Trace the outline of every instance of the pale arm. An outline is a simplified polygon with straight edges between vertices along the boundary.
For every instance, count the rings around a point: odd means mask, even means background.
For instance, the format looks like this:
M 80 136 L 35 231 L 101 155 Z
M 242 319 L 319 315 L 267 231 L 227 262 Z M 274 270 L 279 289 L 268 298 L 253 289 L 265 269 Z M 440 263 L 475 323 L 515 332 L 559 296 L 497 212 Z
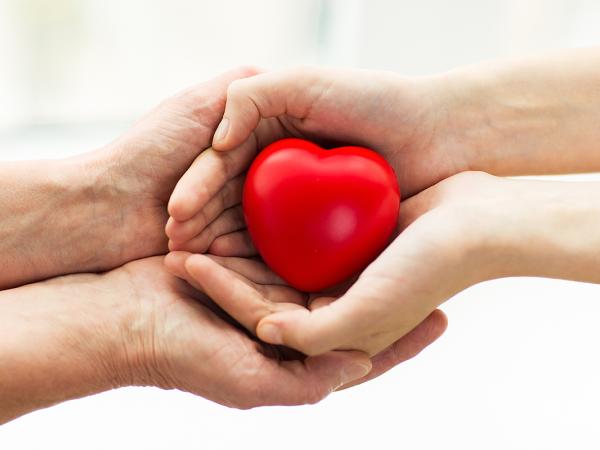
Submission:
M 543 56 L 517 60 L 500 60 L 461 68 L 433 78 L 434 93 L 440 99 L 434 144 L 451 154 L 468 148 L 468 167 L 472 170 L 481 170 L 497 175 L 543 174 L 600 171 L 600 48 L 563 51 Z

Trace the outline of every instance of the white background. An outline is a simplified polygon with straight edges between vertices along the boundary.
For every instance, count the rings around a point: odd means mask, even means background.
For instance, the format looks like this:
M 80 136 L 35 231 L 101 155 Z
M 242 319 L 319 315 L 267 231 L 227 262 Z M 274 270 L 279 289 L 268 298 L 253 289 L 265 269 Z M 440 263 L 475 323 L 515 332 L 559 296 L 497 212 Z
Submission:
M 168 94 L 242 62 L 272 67 L 302 64 L 330 64 L 395 70 L 408 75 L 428 74 L 487 59 L 600 43 L 600 4 L 595 0 L 422 0 L 418 1 L 326 0 L 197 1 L 173 0 L 0 0 L 0 159 L 21 159 L 64 156 L 93 149 L 116 137 L 138 115 Z M 600 286 L 540 279 L 507 279 L 481 284 L 460 294 L 443 306 L 451 321 L 447 334 L 422 354 L 369 384 L 333 395 L 317 406 L 290 408 L 265 408 L 249 411 L 231 410 L 187 394 L 148 388 L 123 389 L 67 403 L 25 416 L 0 428 L 0 449 L 213 449 L 258 448 L 262 450 L 395 448 L 420 449 L 600 449 L 600 351 Z

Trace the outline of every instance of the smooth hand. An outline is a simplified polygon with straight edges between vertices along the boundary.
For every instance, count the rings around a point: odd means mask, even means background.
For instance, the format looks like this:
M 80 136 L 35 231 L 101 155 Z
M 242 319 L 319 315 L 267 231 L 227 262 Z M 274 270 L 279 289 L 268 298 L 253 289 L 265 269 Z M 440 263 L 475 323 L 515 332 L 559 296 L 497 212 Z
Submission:
M 173 252 L 166 261 L 173 272 L 195 283 L 228 312 L 265 342 L 289 346 L 311 356 L 334 349 L 357 349 L 374 356 L 421 329 L 438 306 L 463 289 L 486 280 L 509 276 L 540 276 L 600 283 L 600 263 L 597 250 L 600 246 L 597 218 L 600 213 L 600 184 L 528 181 L 499 178 L 479 172 L 465 172 L 447 179 L 403 202 L 399 221 L 401 233 L 390 245 L 360 276 L 346 292 L 307 297 L 307 309 L 296 304 L 283 307 L 279 302 L 288 302 L 273 278 L 255 278 L 251 284 L 239 266 L 246 259 L 213 257 Z M 232 277 L 217 262 L 246 277 Z M 182 254 L 188 261 L 181 262 Z
M 169 202 L 170 219 L 166 229 L 171 249 L 205 253 L 214 243 L 210 251 L 220 255 L 240 255 L 235 249 L 248 241 L 238 231 L 244 227 L 240 209 L 237 205 L 244 174 L 258 151 L 275 140 L 285 137 L 303 137 L 325 144 L 337 142 L 370 147 L 382 154 L 394 168 L 399 179 L 403 196 L 407 197 L 454 173 L 467 169 L 467 147 L 455 144 L 456 136 L 441 131 L 451 101 L 442 89 L 442 79 L 409 79 L 385 72 L 307 68 L 266 73 L 233 82 L 228 89 L 225 113 L 213 140 L 213 147 L 204 152 L 179 182 Z M 223 239 L 216 239 L 224 235 L 230 235 Z

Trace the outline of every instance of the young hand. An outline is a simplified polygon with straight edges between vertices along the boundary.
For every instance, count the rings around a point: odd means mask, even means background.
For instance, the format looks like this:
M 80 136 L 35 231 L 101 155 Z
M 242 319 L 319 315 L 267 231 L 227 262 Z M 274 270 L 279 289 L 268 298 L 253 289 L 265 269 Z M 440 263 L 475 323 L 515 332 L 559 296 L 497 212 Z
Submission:
M 242 186 L 244 173 L 259 150 L 275 140 L 285 137 L 303 137 L 325 143 L 342 142 L 371 147 L 384 156 L 396 170 L 404 196 L 409 196 L 456 172 L 467 169 L 468 148 L 457 145 L 449 151 L 453 138 L 449 133 L 441 134 L 440 123 L 447 113 L 449 99 L 441 90 L 441 79 L 410 79 L 386 72 L 305 68 L 266 73 L 233 82 L 228 89 L 224 118 L 213 140 L 213 145 L 198 158 L 178 183 L 169 202 L 170 218 L 166 228 L 171 250 L 183 250 L 205 253 L 218 235 L 239 231 L 244 226 L 240 210 L 236 205 Z M 215 243 L 217 254 L 233 255 L 236 243 L 243 243 L 243 236 L 235 233 L 228 244 Z M 222 213 L 230 226 L 211 225 Z M 213 230 L 204 232 L 210 223 Z
M 403 202 L 399 219 L 400 234 L 390 246 L 367 268 L 343 295 L 312 296 L 308 309 L 297 307 L 281 310 L 268 299 L 280 299 L 279 294 L 265 289 L 261 280 L 252 290 L 227 275 L 208 257 L 200 255 L 188 256 L 188 275 L 179 274 L 196 283 L 230 314 L 266 342 L 288 346 L 311 355 L 334 349 L 359 349 L 373 356 L 407 334 L 426 318 L 442 303 L 465 288 L 488 279 L 509 276 L 542 276 L 600 283 L 600 263 L 597 250 L 600 246 L 600 233 L 596 222 L 600 211 L 600 183 L 570 183 L 511 180 L 476 172 L 465 172 L 447 179 Z
M 226 310 L 235 313 L 242 326 L 252 333 L 256 332 L 257 326 L 261 319 L 268 315 L 283 311 L 307 311 L 307 307 L 311 310 L 324 306 L 339 295 L 335 292 L 330 292 L 328 298 L 320 299 L 315 295 L 304 294 L 290 287 L 260 261 L 248 258 L 222 257 L 207 255 L 195 255 L 185 252 L 171 252 L 165 259 L 165 264 L 170 271 L 208 295 L 213 295 L 220 306 Z M 439 337 L 445 330 L 447 323 L 444 313 L 437 309 L 405 336 L 392 343 L 372 358 L 372 369 L 368 375 L 344 387 L 367 381 L 380 375 L 395 366 L 415 356 Z

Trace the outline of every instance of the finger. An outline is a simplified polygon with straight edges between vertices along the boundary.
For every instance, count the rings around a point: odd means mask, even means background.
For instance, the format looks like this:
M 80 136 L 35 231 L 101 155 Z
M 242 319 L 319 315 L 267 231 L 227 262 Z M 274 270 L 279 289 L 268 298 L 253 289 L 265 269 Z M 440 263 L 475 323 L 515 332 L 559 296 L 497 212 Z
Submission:
M 208 253 L 219 256 L 228 256 L 249 257 L 259 255 L 246 229 L 238 231 L 223 235 L 218 237 L 213 241 L 208 250 Z
M 171 252 L 165 256 L 164 261 L 165 268 L 173 275 L 186 281 L 196 289 L 204 293 L 199 283 L 196 282 L 194 278 L 189 275 L 185 266 L 188 257 L 192 255 L 191 253 L 182 251 L 174 251 L 176 252 Z
M 208 256 L 200 255 L 190 255 L 185 264 L 188 275 L 201 287 L 204 292 L 224 310 L 251 332 L 255 333 L 258 322 L 264 317 L 271 313 L 304 307 L 305 299 L 303 295 L 294 289 L 282 286 L 273 286 L 265 289 L 260 285 L 254 284 L 240 275 L 220 265 Z
M 224 211 L 229 208 L 241 203 L 244 178 L 243 176 L 238 176 L 227 182 L 215 196 L 211 198 L 205 206 L 191 218 L 183 222 L 179 222 L 170 217 L 165 228 L 165 231 L 170 240 L 176 242 L 184 242 L 189 240 L 200 233 L 209 224 L 213 221 Z
M 199 121 L 205 128 L 212 129 L 218 124 L 219 116 L 218 111 L 224 110 L 226 98 L 226 91 L 231 82 L 237 79 L 256 75 L 260 70 L 253 67 L 240 67 L 220 75 L 209 81 L 187 89 L 181 92 L 174 97 L 176 105 L 182 97 L 187 102 L 191 102 L 198 105 L 196 116 L 192 115 L 191 119 Z M 186 220 L 202 207 L 194 202 L 199 202 L 203 205 L 212 195 L 219 190 L 222 184 L 218 184 L 214 178 L 220 176 L 223 172 L 211 172 L 210 167 L 215 167 L 214 160 L 213 164 L 201 165 L 194 165 L 184 174 L 181 188 L 174 190 L 175 197 L 169 203 L 170 215 L 180 221 Z M 207 147 L 209 142 L 204 143 L 192 141 L 199 151 Z M 199 190 L 188 190 L 187 185 L 197 186 L 193 181 L 200 182 Z M 236 170 L 228 164 L 225 168 L 225 174 Z M 213 97 L 211 102 L 207 105 L 207 92 Z M 208 120 L 211 115 L 216 116 L 214 122 Z M 206 111 L 207 107 L 212 112 L 207 116 Z M 242 156 L 236 153 L 238 158 Z M 230 162 L 236 162 L 236 158 Z M 217 113 L 213 113 L 216 108 Z M 207 185 L 203 184 L 206 180 Z M 243 153 L 244 149 L 239 151 Z
M 322 77 L 318 77 L 316 71 L 309 69 L 293 69 L 261 74 L 249 79 L 239 80 L 231 84 L 228 89 L 226 106 L 223 118 L 217 129 L 213 138 L 213 147 L 217 150 L 230 150 L 246 140 L 258 124 L 261 118 L 275 117 L 286 114 L 297 119 L 303 119 L 310 111 L 311 105 L 318 97 L 322 90 L 318 87 L 322 81 Z
M 270 360 L 264 365 L 262 371 L 251 377 L 243 380 L 242 388 L 245 393 L 250 392 L 254 393 L 253 406 L 266 405 L 296 405 L 317 403 L 344 384 L 350 383 L 365 376 L 371 369 L 371 363 L 367 355 L 361 352 L 352 352 L 333 352 L 308 358 L 303 361 L 285 361 L 281 362 Z
M 276 345 L 284 345 L 298 350 L 308 355 L 317 355 L 338 348 L 345 348 L 352 338 L 356 338 L 356 331 L 363 332 L 358 328 L 356 319 L 337 315 L 329 313 L 338 302 L 333 302 L 332 305 L 319 308 L 312 311 L 299 309 L 292 311 L 281 312 L 270 315 L 259 322 L 256 329 L 257 336 L 265 342 Z
M 231 270 L 256 283 L 267 285 L 276 285 L 287 286 L 287 283 L 267 267 L 263 262 L 246 258 L 232 257 L 223 257 L 211 255 L 205 255 L 222 266 Z
M 177 221 L 182 222 L 190 219 L 204 207 L 214 195 L 222 189 L 228 181 L 244 172 L 254 157 L 257 151 L 256 140 L 252 134 L 247 139 L 234 149 L 226 153 L 217 152 L 210 147 L 198 155 L 190 167 L 181 178 L 175 187 L 168 204 L 168 213 Z
M 236 206 L 226 210 L 216 219 L 212 222 L 197 236 L 185 242 L 169 242 L 169 247 L 170 251 L 183 250 L 195 253 L 205 253 L 216 238 L 222 235 L 230 233 L 241 229 L 245 227 L 245 222 L 241 206 Z
M 379 376 L 401 363 L 410 359 L 417 355 L 424 349 L 435 341 L 445 332 L 448 323 L 446 315 L 440 310 L 434 310 L 425 320 L 409 333 L 375 356 L 371 359 L 373 367 L 367 376 L 345 385 L 339 389 L 345 389 L 366 382 Z
M 191 253 L 182 251 L 175 251 L 167 254 L 164 259 L 163 263 L 166 269 L 172 274 L 180 278 L 185 278 L 186 272 L 185 266 L 185 262 L 190 255 L 191 257 Z

